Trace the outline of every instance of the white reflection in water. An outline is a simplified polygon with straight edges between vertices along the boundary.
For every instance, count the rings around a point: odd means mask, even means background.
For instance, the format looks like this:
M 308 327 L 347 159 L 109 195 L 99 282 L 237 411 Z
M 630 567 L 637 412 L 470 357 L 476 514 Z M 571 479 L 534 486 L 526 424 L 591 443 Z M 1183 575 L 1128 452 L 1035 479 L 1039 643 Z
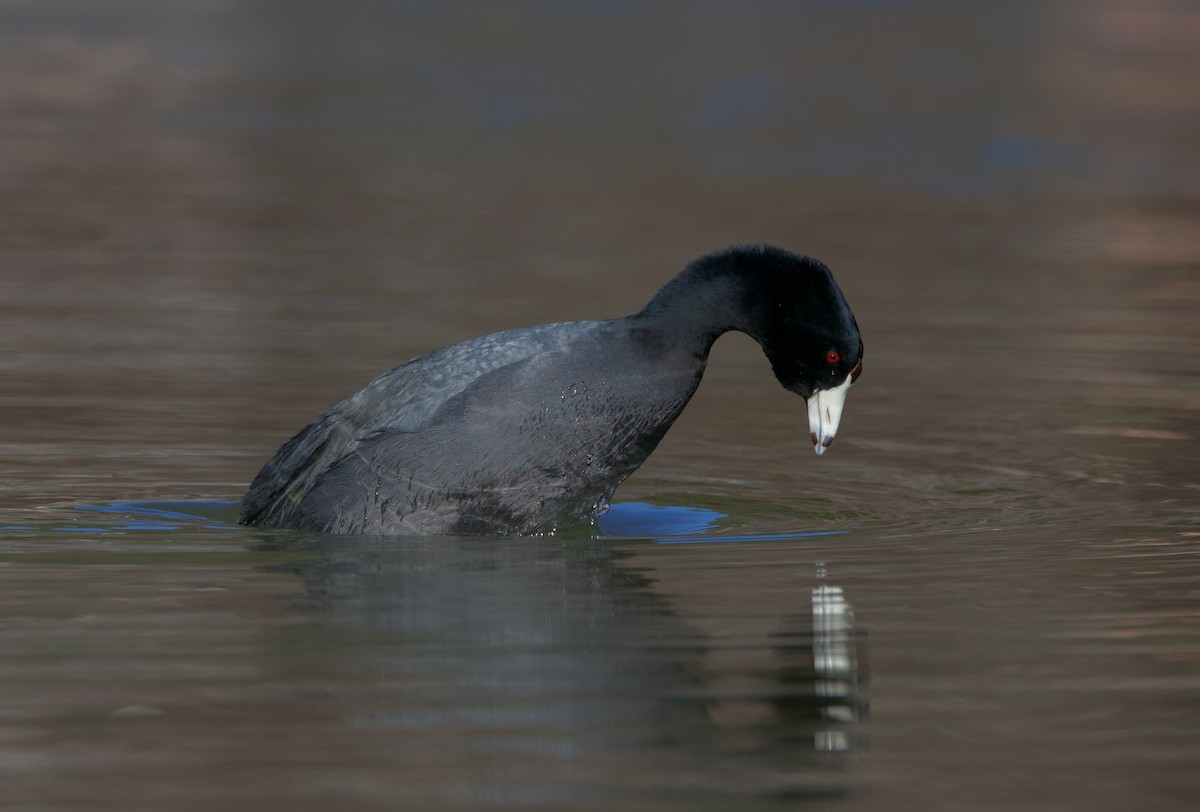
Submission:
M 595 540 L 517 539 L 343 539 L 321 541 L 295 570 L 304 581 L 311 611 L 332 631 L 330 672 L 348 725 L 392 739 L 397 753 L 416 752 L 453 765 L 465 758 L 485 758 L 491 766 L 460 777 L 466 797 L 510 798 L 560 804 L 599 781 L 615 799 L 636 787 L 682 792 L 827 794 L 846 791 L 853 782 L 852 763 L 844 757 L 865 739 L 854 732 L 865 706 L 852 613 L 840 588 L 824 584 L 813 591 L 812 607 L 779 619 L 776 633 L 714 636 L 658 587 L 653 572 L 631 564 L 638 546 Z M 295 538 L 266 535 L 263 542 L 295 548 Z M 397 756 L 396 769 L 406 770 L 407 757 Z
M 856 691 L 857 659 L 855 647 L 853 610 L 845 598 L 841 587 L 823 585 L 812 590 L 813 650 L 814 671 L 817 677 L 814 682 L 815 694 L 831 702 L 822 708 L 824 715 L 832 721 L 852 724 L 859 720 L 859 712 L 854 700 Z M 851 749 L 850 739 L 843 730 L 828 729 L 816 731 L 814 741 L 817 750 L 842 751 Z

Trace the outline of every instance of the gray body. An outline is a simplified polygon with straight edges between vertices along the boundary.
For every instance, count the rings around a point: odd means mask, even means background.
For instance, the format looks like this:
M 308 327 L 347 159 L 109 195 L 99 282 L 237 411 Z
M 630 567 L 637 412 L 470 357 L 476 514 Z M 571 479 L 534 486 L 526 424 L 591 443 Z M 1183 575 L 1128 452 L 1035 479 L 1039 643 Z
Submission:
M 245 497 L 239 522 L 344 534 L 526 534 L 590 520 L 599 504 L 648 457 L 695 392 L 714 340 L 729 329 L 743 331 L 760 341 L 781 384 L 805 398 L 839 387 L 845 389 L 861 367 L 862 345 L 854 319 L 828 269 L 817 261 L 765 246 L 740 246 L 699 258 L 662 288 L 641 312 L 621 319 L 551 324 L 501 332 L 433 351 L 390 370 L 328 411 L 287 442 L 260 471 Z
M 243 506 L 243 522 L 337 533 L 388 534 L 531 533 L 590 517 L 599 501 L 643 462 L 694 393 L 703 372 L 708 348 L 686 347 L 633 317 L 609 321 L 562 323 L 502 332 L 433 351 L 389 371 L 324 414 L 284 446 L 253 483 Z

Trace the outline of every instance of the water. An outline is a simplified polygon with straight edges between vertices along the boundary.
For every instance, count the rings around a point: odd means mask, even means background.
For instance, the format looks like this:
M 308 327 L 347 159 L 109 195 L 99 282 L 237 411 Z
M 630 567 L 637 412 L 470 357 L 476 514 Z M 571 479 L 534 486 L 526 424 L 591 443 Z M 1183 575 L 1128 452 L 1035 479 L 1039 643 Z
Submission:
M 1196 10 L 1173 1 L 950 6 L 936 2 L 815 4 L 353 3 L 334 15 L 321 3 L 84 5 L 55 0 L 0 9 L 0 736 L 0 806 L 13 810 L 298 809 L 612 808 L 1193 809 L 1200 784 L 1200 321 Z M 832 265 L 864 331 L 865 365 L 830 453 L 812 455 L 803 403 L 777 387 L 756 345 L 737 335 L 720 340 L 699 393 L 648 464 L 616 493 L 596 538 L 332 540 L 236 527 L 234 504 L 259 466 L 292 431 L 384 369 L 428 348 L 511 326 L 632 313 L 688 258 L 732 242 L 763 240 L 815 255 Z

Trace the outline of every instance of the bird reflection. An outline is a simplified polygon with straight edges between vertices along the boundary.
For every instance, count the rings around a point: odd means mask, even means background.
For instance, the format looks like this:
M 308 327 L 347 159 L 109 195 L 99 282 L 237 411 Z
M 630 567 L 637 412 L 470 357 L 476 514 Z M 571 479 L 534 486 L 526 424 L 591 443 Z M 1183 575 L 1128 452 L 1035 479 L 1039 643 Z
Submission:
M 683 797 L 756 793 L 821 794 L 843 790 L 844 765 L 828 760 L 861 745 L 855 729 L 865 709 L 865 683 L 852 611 L 840 589 L 823 583 L 812 591 L 811 607 L 787 618 L 762 647 L 714 637 L 660 588 L 659 573 L 632 560 L 647 542 L 544 538 L 533 539 L 308 537 L 307 555 L 297 557 L 297 535 L 263 533 L 261 547 L 292 552 L 287 568 L 304 583 L 302 604 L 331 632 L 325 650 L 345 725 L 393 740 L 397 770 L 405 770 L 406 752 L 447 764 L 446 785 L 496 798 L 553 803 L 602 790 L 613 799 L 648 789 Z M 747 715 L 728 710 L 750 706 L 758 710 Z M 757 685 L 745 692 L 747 672 Z

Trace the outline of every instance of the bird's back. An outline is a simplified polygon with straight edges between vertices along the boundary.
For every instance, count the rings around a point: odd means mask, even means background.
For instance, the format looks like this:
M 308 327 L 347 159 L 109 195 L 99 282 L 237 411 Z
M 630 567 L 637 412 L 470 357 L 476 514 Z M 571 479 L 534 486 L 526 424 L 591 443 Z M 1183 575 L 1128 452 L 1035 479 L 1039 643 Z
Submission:
M 380 432 L 417 433 L 428 427 L 438 412 L 457 395 L 484 376 L 544 353 L 562 351 L 580 337 L 594 330 L 601 322 L 568 322 L 511 330 L 480 337 L 426 353 L 386 372 L 312 422 L 282 446 L 260 470 L 244 498 L 239 522 L 261 526 L 296 526 L 296 508 L 321 476 Z

